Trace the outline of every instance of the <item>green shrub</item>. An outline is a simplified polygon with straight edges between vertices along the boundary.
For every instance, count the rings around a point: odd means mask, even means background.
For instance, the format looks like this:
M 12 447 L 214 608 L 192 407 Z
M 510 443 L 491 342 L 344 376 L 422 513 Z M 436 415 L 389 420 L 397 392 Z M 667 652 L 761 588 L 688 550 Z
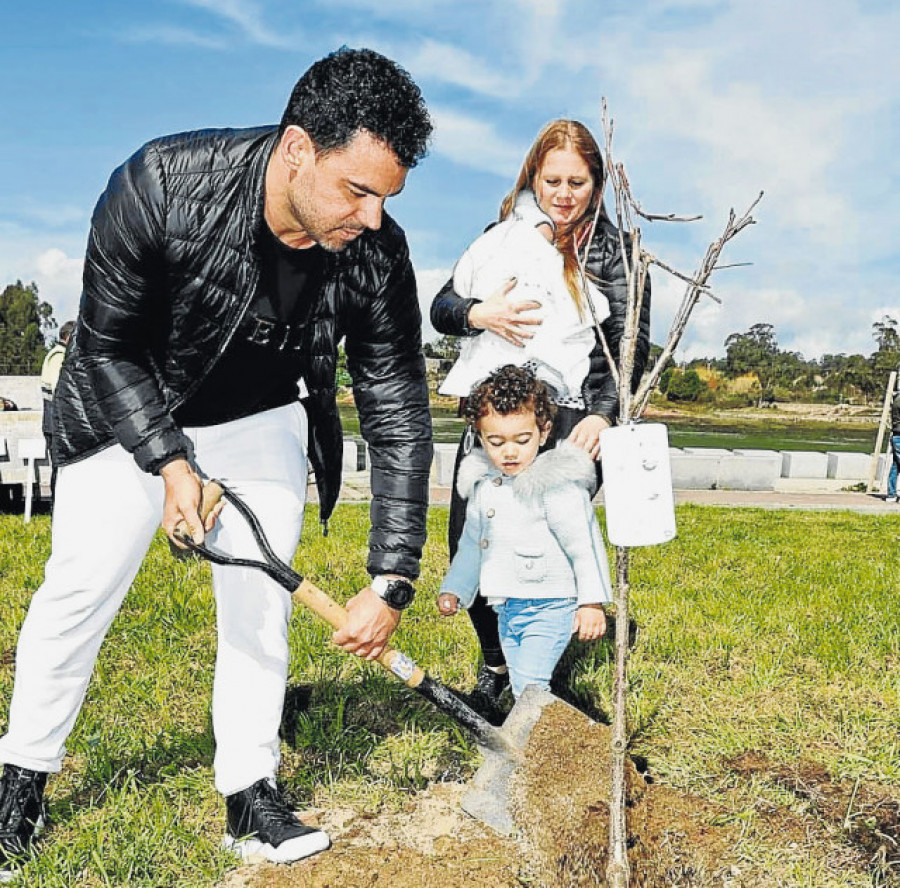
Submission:
M 708 387 L 695 370 L 674 372 L 670 377 L 666 392 L 667 398 L 672 401 L 688 401 L 697 402 L 704 390 L 709 391 Z

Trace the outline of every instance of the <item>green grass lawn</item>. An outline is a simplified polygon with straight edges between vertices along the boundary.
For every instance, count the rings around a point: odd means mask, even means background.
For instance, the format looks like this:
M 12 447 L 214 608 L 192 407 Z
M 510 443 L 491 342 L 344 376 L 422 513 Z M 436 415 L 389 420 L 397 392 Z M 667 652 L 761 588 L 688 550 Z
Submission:
M 804 759 L 820 764 L 835 780 L 864 780 L 900 798 L 900 608 L 900 517 L 684 506 L 678 508 L 679 537 L 665 546 L 632 552 L 633 607 L 640 628 L 631 660 L 630 721 L 633 751 L 646 758 L 655 780 L 723 804 L 737 822 L 747 822 L 745 854 L 770 853 L 754 845 L 751 807 L 727 762 L 748 751 L 761 752 L 776 765 Z M 48 789 L 52 825 L 22 883 L 31 886 L 129 886 L 133 888 L 212 886 L 235 863 L 218 848 L 225 808 L 212 787 L 213 744 L 209 716 L 215 642 L 213 606 L 207 565 L 173 560 L 162 537 L 156 541 L 101 654 L 88 698 L 69 742 L 67 764 Z M 379 670 L 329 646 L 330 631 L 299 611 L 292 624 L 293 660 L 284 728 L 283 782 L 299 806 L 349 805 L 364 813 L 402 805 L 410 794 L 436 780 L 465 779 L 477 764 L 477 751 L 459 728 Z M 394 640 L 430 672 L 459 689 L 471 687 L 477 665 L 474 640 L 466 619 L 439 619 L 432 601 L 446 560 L 446 509 L 434 508 L 418 598 Z M 49 519 L 39 515 L 26 527 L 19 516 L 0 516 L 0 727 L 5 727 L 17 633 L 49 550 Z M 341 505 L 324 540 L 311 511 L 295 566 L 342 601 L 364 584 L 367 514 L 364 506 Z M 573 688 L 601 712 L 609 712 L 609 649 L 603 646 L 578 664 Z M 813 859 L 774 885 L 865 885 L 821 874 L 821 862 Z M 757 784 L 773 805 L 793 805 L 781 787 Z

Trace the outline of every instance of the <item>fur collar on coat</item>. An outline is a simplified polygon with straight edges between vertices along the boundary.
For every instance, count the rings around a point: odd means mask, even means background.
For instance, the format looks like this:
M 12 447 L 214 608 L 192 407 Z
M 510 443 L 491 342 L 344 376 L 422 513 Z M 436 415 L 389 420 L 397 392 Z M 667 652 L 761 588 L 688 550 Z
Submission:
M 538 455 L 532 464 L 521 473 L 511 479 L 514 495 L 526 501 L 537 502 L 548 491 L 568 483 L 574 483 L 584 486 L 590 493 L 596 483 L 596 471 L 594 463 L 586 452 L 567 441 L 562 441 L 553 449 Z M 469 499 L 477 483 L 486 477 L 501 474 L 493 465 L 484 450 L 480 447 L 475 449 L 461 462 L 457 482 L 457 489 L 462 499 Z

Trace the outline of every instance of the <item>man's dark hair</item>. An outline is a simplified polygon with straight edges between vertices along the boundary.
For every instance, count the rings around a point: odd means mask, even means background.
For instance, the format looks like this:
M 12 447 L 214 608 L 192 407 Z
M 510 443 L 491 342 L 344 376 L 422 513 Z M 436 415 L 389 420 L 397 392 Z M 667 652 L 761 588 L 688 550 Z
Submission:
M 504 365 L 492 373 L 487 379 L 475 386 L 466 400 L 464 414 L 467 423 L 476 427 L 480 418 L 488 414 L 491 409 L 502 416 L 528 410 L 534 412 L 538 427 L 542 429 L 555 418 L 556 411 L 547 386 L 528 369 L 511 365 Z
M 280 124 L 279 133 L 283 134 L 288 126 L 295 125 L 305 130 L 321 152 L 344 147 L 359 130 L 364 130 L 390 147 L 403 167 L 412 168 L 424 157 L 432 124 L 420 90 L 403 68 L 380 54 L 368 49 L 354 50 L 344 47 L 313 64 L 295 85 Z
M 67 321 L 59 328 L 59 342 L 66 343 L 71 336 L 73 331 L 74 331 L 75 325 L 74 321 Z

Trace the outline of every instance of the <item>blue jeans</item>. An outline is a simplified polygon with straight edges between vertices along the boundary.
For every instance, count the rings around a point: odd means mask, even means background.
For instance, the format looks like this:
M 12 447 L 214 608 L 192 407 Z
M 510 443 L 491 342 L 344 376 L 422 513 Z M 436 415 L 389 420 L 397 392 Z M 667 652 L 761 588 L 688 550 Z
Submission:
M 527 685 L 534 684 L 548 688 L 553 671 L 571 639 L 578 602 L 573 598 L 541 599 L 519 599 L 512 598 L 496 606 L 501 644 L 509 670 L 512 692 L 517 699 Z
M 891 439 L 891 447 L 893 459 L 888 478 L 887 495 L 890 498 L 897 496 L 897 487 L 898 473 L 900 473 L 900 435 L 894 435 Z

